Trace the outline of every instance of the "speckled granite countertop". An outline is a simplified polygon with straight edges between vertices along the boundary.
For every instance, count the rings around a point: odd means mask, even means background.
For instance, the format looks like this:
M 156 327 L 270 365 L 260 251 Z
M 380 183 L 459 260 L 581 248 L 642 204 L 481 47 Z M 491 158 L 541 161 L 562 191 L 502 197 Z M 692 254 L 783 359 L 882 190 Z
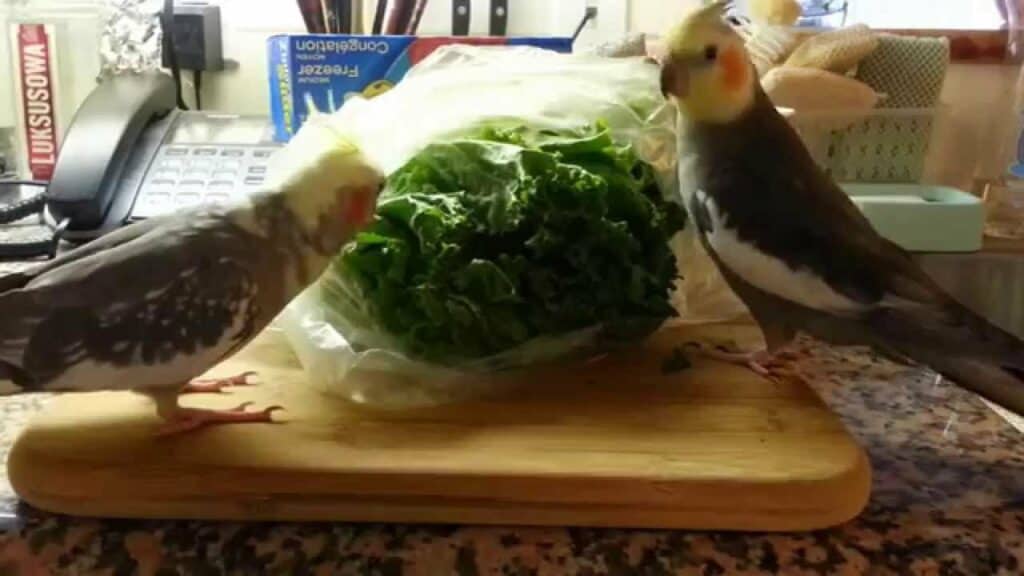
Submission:
M 816 350 L 813 359 L 801 363 L 803 373 L 816 376 L 817 388 L 870 453 L 874 469 L 874 489 L 871 504 L 860 518 L 842 527 L 817 533 L 772 535 L 578 529 L 487 528 L 450 526 L 427 527 L 337 524 L 258 524 L 85 520 L 51 516 L 18 503 L 6 482 L 0 484 L 0 574 L 365 574 L 376 575 L 421 574 L 539 574 L 703 574 L 1016 574 L 1024 572 L 1024 450 L 1021 433 L 977 398 L 937 380 L 927 372 L 890 366 L 861 353 Z M 28 396 L 0 400 L 0 449 L 4 454 L 29 417 L 44 406 L 46 397 Z

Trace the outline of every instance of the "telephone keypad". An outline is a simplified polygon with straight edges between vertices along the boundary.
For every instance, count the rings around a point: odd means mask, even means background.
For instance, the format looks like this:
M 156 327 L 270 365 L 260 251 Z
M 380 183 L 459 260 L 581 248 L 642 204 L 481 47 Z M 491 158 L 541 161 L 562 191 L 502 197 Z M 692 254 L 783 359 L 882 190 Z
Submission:
M 195 205 L 226 202 L 241 198 L 255 191 L 263 184 L 271 156 L 280 148 L 275 145 L 232 145 L 216 146 L 206 145 L 196 146 L 174 145 L 164 147 L 157 153 L 143 182 L 133 208 L 131 217 L 135 219 L 149 218 Z

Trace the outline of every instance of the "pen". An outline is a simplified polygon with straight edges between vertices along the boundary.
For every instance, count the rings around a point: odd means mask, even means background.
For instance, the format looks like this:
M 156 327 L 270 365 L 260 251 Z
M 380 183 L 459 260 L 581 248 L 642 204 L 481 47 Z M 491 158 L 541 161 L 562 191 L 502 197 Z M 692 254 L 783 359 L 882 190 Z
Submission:
M 334 32 L 340 34 L 353 34 L 353 4 L 352 0 L 332 0 L 332 10 L 335 21 L 335 28 Z
M 388 0 L 378 0 L 371 32 L 374 35 L 379 35 L 384 32 L 383 28 L 388 6 Z
M 408 35 L 416 35 L 419 27 L 419 25 L 429 0 L 416 0 L 411 19 L 405 33 Z
M 325 32 L 329 34 L 332 33 L 334 24 L 332 15 L 329 6 L 329 0 L 320 0 L 320 5 L 321 13 L 325 26 Z
M 320 34 L 326 31 L 325 23 L 323 19 L 323 10 L 319 0 L 295 0 L 298 6 L 306 26 L 307 32 L 313 34 Z
M 388 21 L 387 29 L 386 33 L 391 35 L 404 33 L 408 25 L 412 7 L 411 0 L 396 0 L 392 3 L 392 7 Z

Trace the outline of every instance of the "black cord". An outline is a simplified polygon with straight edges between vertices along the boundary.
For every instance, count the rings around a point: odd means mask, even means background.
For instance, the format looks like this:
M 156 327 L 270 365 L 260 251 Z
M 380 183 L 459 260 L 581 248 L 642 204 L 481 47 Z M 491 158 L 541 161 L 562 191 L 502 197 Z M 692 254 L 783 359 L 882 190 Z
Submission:
M 176 87 L 176 100 L 178 108 L 184 110 L 188 109 L 183 97 L 182 90 L 181 72 L 177 59 L 176 51 L 173 38 L 174 22 L 174 0 L 164 0 L 164 9 L 161 15 L 160 20 L 162 32 L 163 49 L 166 53 L 171 70 L 172 77 Z
M 25 260 L 45 255 L 52 259 L 55 252 L 53 249 L 54 245 L 54 237 L 31 241 L 12 243 L 0 243 L 0 260 Z
M 8 179 L 0 178 L 0 186 L 20 186 L 41 187 L 45 188 L 49 185 L 49 181 L 42 180 Z
M 201 86 L 202 70 L 194 70 L 192 75 L 193 75 L 194 98 L 195 110 L 202 110 L 201 101 Z
M 45 191 L 31 197 L 0 207 L 0 224 L 5 224 L 12 223 L 32 215 L 41 213 L 46 201 Z M 45 188 L 48 184 L 46 182 L 30 180 L 0 180 L 0 186 L 4 187 L 9 186 L 22 186 L 41 187 Z
M 584 15 L 572 37 L 572 42 L 574 43 L 582 32 L 587 23 L 591 20 L 596 17 L 598 12 L 596 7 L 587 7 Z
M 18 242 L 0 242 L 0 259 L 8 260 L 12 259 L 19 260 L 34 258 L 45 255 L 52 259 L 56 255 L 62 235 L 68 224 L 66 220 L 56 227 L 52 234 L 38 239 Z M 46 195 L 45 191 L 23 200 L 4 206 L 0 207 L 0 224 L 9 224 L 35 214 L 42 215 L 46 201 Z M 0 187 L 9 186 L 17 186 L 48 187 L 48 182 L 29 180 L 0 180 Z
M 39 193 L 39 194 L 11 204 L 0 207 L 0 224 L 7 224 L 18 221 L 34 214 L 39 214 L 45 205 L 46 199 L 45 193 Z
M 33 180 L 11 179 L 0 178 L 0 186 L 18 186 L 45 187 L 49 186 L 49 182 L 44 180 Z

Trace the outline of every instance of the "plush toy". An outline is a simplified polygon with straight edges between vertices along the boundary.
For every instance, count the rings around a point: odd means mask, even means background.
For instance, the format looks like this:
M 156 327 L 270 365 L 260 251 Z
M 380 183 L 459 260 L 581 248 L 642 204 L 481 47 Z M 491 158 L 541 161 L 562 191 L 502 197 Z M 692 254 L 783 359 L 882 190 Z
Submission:
M 793 26 L 802 14 L 802 8 L 796 0 L 750 0 L 748 7 L 749 16 L 755 23 L 779 26 Z

